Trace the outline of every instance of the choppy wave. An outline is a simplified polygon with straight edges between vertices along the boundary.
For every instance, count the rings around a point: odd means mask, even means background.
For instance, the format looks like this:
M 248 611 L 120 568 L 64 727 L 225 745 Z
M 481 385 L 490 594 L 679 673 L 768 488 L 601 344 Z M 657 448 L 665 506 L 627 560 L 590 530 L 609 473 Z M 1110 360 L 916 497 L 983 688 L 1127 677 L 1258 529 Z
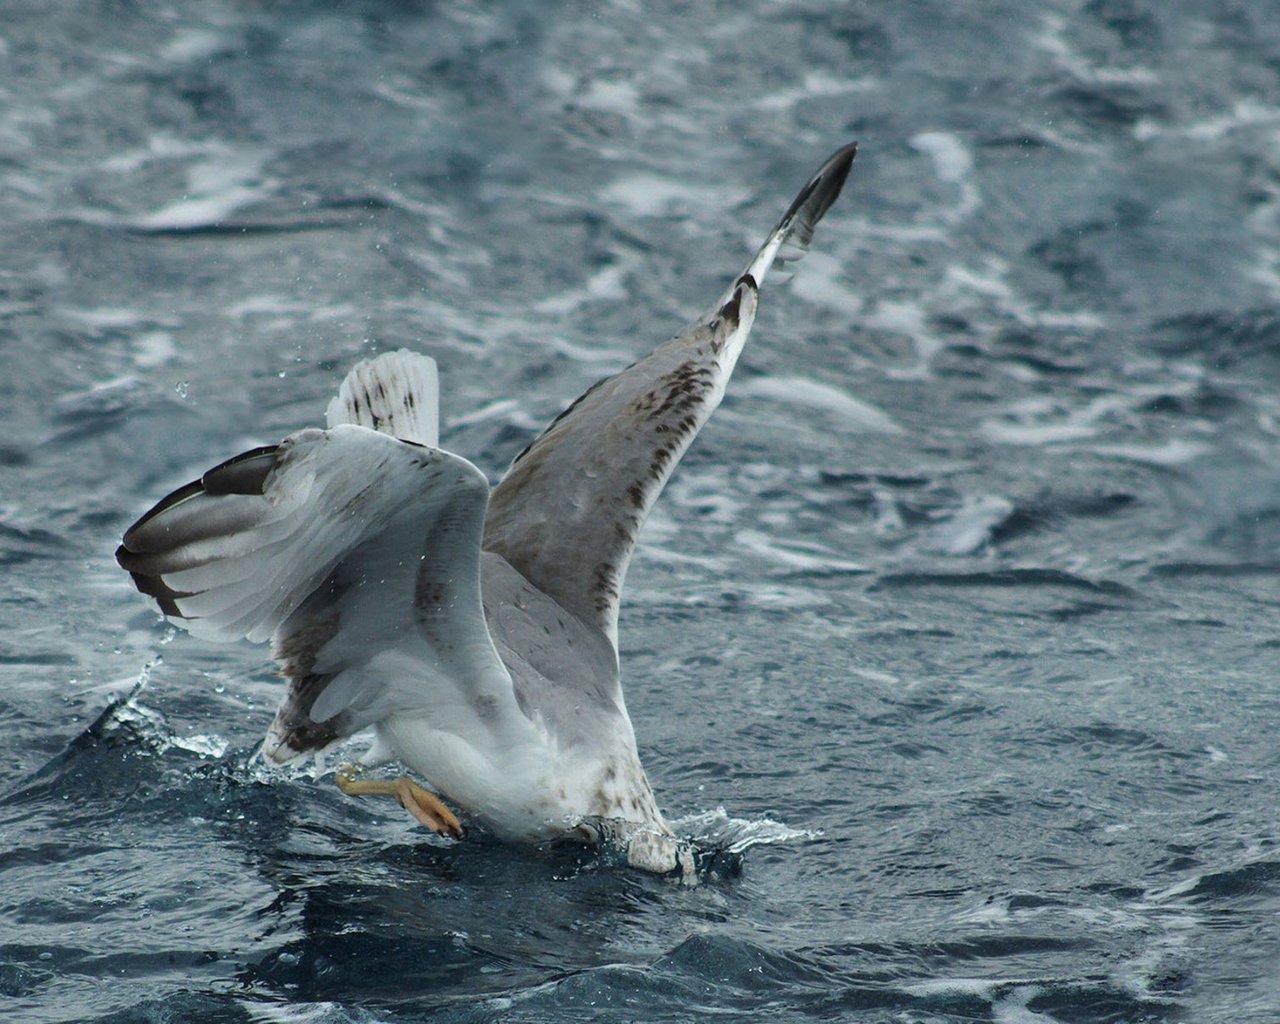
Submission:
M 1275 676 L 1280 498 L 1280 209 L 1273 6 L 1088 2 L 1067 8 L 757 3 L 720 7 L 612 2 L 585 13 L 540 5 L 139 3 L 103 10 L 16 1 L 0 30 L 0 213 L 9 243 L 0 254 L 0 566 L 0 743 L 0 1018 L 34 1022 L 642 1020 L 1270 1021 L 1278 1004 Z M 151 500 L 226 456 L 320 420 L 333 385 L 361 354 L 409 345 L 440 360 L 446 443 L 496 478 L 537 429 L 586 387 L 668 337 L 723 289 L 818 159 L 853 136 L 862 144 L 853 177 L 804 262 L 769 279 L 735 382 L 652 516 L 629 576 L 620 636 L 628 702 L 651 781 L 711 884 L 676 887 L 580 849 L 511 849 L 474 830 L 463 844 L 427 837 L 394 808 L 345 800 L 315 768 L 284 779 L 251 761 L 279 694 L 260 650 L 172 639 L 112 562 L 120 532 Z

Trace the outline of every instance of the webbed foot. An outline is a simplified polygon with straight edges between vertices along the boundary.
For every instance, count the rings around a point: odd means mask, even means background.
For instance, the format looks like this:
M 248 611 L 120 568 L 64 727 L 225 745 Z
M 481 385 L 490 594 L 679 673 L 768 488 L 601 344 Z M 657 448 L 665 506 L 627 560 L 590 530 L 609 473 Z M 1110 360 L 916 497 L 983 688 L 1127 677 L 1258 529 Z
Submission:
M 421 824 L 436 833 L 458 839 L 462 838 L 463 832 L 460 822 L 450 809 L 435 795 L 405 776 L 392 780 L 367 780 L 358 778 L 360 769 L 352 765 L 346 765 L 338 770 L 335 781 L 339 789 L 348 796 L 392 796 Z

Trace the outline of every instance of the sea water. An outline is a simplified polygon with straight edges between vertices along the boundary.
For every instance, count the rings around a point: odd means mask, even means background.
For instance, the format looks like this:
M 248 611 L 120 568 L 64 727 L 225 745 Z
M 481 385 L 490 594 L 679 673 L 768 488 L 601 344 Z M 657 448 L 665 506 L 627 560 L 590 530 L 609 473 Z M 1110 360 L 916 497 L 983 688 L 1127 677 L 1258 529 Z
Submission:
M 793 1021 L 1234 1022 L 1280 1020 L 1280 686 L 1280 92 L 1275 5 L 1108 0 L 982 5 L 806 2 L 713 4 L 148 3 L 9 3 L 0 19 L 0 409 L 0 728 L 0 1019 L 27 1022 Z M 435 355 L 442 370 L 443 442 L 496 478 L 536 430 L 586 387 L 671 335 L 722 291 L 812 170 L 851 137 L 862 143 L 854 174 L 804 262 L 766 282 L 755 332 L 724 402 L 654 511 L 628 578 L 619 638 L 627 698 L 651 781 L 678 830 L 725 855 L 696 887 L 637 873 L 584 849 L 511 849 L 474 828 L 461 844 L 426 835 L 390 802 L 350 801 L 317 773 L 272 774 L 252 757 L 281 691 L 261 648 L 199 644 L 162 623 L 111 558 L 122 530 L 158 497 L 229 455 L 316 422 L 347 367 L 367 353 L 405 345 Z

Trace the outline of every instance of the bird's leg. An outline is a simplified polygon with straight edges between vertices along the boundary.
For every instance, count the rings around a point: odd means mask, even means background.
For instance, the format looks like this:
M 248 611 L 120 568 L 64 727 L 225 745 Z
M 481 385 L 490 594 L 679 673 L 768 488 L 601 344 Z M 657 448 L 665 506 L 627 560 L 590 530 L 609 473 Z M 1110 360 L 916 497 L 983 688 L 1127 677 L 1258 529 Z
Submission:
M 462 838 L 463 831 L 459 820 L 438 797 L 404 776 L 391 780 L 366 780 L 357 778 L 360 769 L 353 765 L 345 765 L 337 771 L 335 780 L 339 789 L 348 796 L 362 796 L 379 795 L 392 796 L 420 823 L 434 832 L 458 839 Z

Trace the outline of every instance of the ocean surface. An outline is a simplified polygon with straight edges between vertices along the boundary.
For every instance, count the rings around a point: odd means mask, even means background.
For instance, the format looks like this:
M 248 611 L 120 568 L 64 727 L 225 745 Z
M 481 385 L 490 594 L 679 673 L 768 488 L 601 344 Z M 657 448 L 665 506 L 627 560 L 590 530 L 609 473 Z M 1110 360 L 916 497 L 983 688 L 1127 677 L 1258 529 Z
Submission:
M 1268 1 L 1045 0 L 1040 3 L 532 3 L 6 0 L 0 12 L 0 915 L 0 1018 L 6 1022 L 384 1024 L 455 1022 L 1275 1022 L 1280 1018 L 1280 7 Z M 351 801 L 313 772 L 270 773 L 252 757 L 281 692 L 262 648 L 199 643 L 163 623 L 112 561 L 121 530 L 165 492 L 236 452 L 317 422 L 346 368 L 367 353 L 405 346 L 432 354 L 442 366 L 444 444 L 497 477 L 535 431 L 586 387 L 673 334 L 729 283 L 810 173 L 840 144 L 858 139 L 859 160 L 805 261 L 766 282 L 754 334 L 723 406 L 690 452 L 648 524 L 627 581 L 620 640 L 627 699 L 659 802 L 681 830 L 722 852 L 700 885 L 684 886 L 612 865 L 587 851 L 511 849 L 474 828 L 461 844 L 428 836 L 388 801 Z

